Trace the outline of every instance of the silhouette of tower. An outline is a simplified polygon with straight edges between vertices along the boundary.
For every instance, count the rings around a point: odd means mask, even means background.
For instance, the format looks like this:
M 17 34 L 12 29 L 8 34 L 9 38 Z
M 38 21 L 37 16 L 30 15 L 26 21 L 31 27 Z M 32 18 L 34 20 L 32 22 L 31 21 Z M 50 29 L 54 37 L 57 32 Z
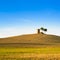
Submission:
M 40 29 L 37 29 L 37 33 L 40 34 Z

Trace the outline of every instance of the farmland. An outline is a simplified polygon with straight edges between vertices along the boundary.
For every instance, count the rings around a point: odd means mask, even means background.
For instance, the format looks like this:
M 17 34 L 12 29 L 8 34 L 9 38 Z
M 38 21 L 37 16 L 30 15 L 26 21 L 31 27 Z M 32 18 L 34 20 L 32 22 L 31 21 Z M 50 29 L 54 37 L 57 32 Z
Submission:
M 43 34 L 30 34 L 32 35 L 27 35 L 17 36 L 6 38 L 1 38 L 0 41 L 0 60 L 60 60 L 60 36 L 49 35 Z
M 45 60 L 53 59 L 51 60 L 57 59 L 55 60 L 59 59 L 58 60 L 60 59 L 60 48 L 58 47 L 53 47 L 55 48 L 52 47 L 48 48 L 50 47 L 38 48 L 26 48 L 12 47 L 0 47 L 0 60 L 12 60 L 10 59 L 15 60 L 25 60 L 23 59 L 28 60 L 36 60 L 34 59 L 39 60 L 41 59 L 42 60 L 42 59 Z

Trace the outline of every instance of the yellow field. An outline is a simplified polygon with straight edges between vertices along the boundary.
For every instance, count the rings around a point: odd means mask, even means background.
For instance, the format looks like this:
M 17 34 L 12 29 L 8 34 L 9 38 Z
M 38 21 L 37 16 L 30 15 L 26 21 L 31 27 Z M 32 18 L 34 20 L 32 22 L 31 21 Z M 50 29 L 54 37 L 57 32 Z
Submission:
M 27 35 L 17 36 L 6 38 L 4 38 L 0 39 L 0 60 L 60 60 L 60 36 L 51 35 L 43 34 L 31 34 Z
M 58 47 L 53 47 L 55 48 L 52 47 L 48 48 L 50 47 L 40 48 L 23 48 L 15 47 L 17 48 L 13 47 L 0 47 L 0 60 L 60 60 L 60 48 Z

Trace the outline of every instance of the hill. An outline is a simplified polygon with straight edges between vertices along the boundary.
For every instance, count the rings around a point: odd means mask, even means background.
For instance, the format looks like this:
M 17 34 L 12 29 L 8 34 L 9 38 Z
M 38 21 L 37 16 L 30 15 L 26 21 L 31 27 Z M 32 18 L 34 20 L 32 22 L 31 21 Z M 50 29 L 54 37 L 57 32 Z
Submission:
M 60 36 L 51 35 L 43 34 L 28 34 L 30 35 L 25 35 L 17 36 L 6 38 L 1 38 L 0 41 L 0 45 L 5 44 L 12 44 L 10 45 L 14 44 L 17 45 L 18 43 L 19 47 L 21 44 L 21 46 L 25 44 L 26 45 L 47 45 L 51 44 L 49 45 L 54 44 L 60 44 Z M 19 46 L 19 44 L 20 44 L 20 45 Z

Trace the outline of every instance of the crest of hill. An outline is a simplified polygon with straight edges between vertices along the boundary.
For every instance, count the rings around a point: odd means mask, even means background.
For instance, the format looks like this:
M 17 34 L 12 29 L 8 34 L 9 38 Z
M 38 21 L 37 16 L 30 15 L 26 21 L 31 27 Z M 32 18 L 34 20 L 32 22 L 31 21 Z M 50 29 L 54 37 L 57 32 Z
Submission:
M 0 43 L 38 43 L 41 44 L 39 43 L 44 44 L 49 44 L 56 43 L 60 43 L 60 36 L 51 35 L 43 34 L 27 34 L 29 35 L 24 35 L 11 37 L 7 38 L 2 38 L 0 39 Z

